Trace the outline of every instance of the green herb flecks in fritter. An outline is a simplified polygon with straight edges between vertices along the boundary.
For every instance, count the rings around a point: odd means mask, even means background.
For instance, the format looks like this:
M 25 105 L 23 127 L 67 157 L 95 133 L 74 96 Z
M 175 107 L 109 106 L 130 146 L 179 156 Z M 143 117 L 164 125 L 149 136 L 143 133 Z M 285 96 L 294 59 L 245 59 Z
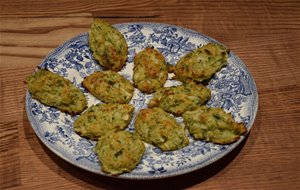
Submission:
M 89 32 L 89 46 L 93 53 L 94 58 L 98 61 L 100 65 L 107 69 L 115 71 L 119 71 L 125 65 L 127 58 L 128 51 L 128 47 L 125 39 L 123 35 L 115 28 L 101 19 L 95 18 Z
M 175 67 L 174 72 L 176 77 L 175 78 L 180 81 L 185 82 L 193 81 L 197 83 L 202 82 L 209 79 L 218 71 L 227 64 L 227 51 L 228 51 L 225 47 L 210 43 L 202 47 L 190 52 L 180 59 L 177 63 Z
M 28 84 L 28 89 L 32 96 L 32 98 L 36 99 L 42 103 L 59 109 L 60 110 L 69 113 L 73 115 L 76 114 L 80 114 L 87 106 L 87 102 L 83 93 L 77 88 L 72 83 L 72 82 L 57 74 L 51 72 L 45 69 L 40 69 L 34 73 L 30 76 L 26 78 L 27 86 Z
M 165 60 L 164 56 L 158 51 L 156 49 L 149 47 L 147 47 L 142 51 L 137 54 L 134 58 L 134 69 L 133 77 L 134 85 L 140 90 L 145 93 L 150 93 L 154 92 L 158 89 L 163 86 L 166 81 L 168 72 L 168 69 Z
M 83 85 L 89 92 L 102 101 L 108 103 L 121 103 L 119 104 L 127 103 L 130 101 L 133 95 L 134 88 L 132 83 L 116 72 L 108 70 L 109 71 L 97 71 L 90 75 L 86 77 L 83 81 Z
M 237 141 L 241 135 L 245 134 L 247 131 L 246 127 L 241 123 L 236 123 L 230 114 L 225 112 L 220 108 L 210 108 L 205 106 L 201 106 L 195 110 L 185 112 L 183 115 L 184 122 L 191 135 L 196 139 L 203 140 L 210 142 L 221 144 L 228 144 Z
M 132 171 L 139 163 L 143 155 L 145 150 L 145 146 L 143 142 L 137 137 L 132 133 L 125 131 L 120 131 L 118 132 L 111 132 L 100 138 L 95 148 L 95 152 L 98 154 L 99 160 L 101 164 L 101 168 L 103 172 L 112 174 L 113 175 L 118 175 L 123 173 Z
M 89 138 L 95 140 L 111 131 L 117 131 L 122 130 L 126 128 L 130 122 L 134 109 L 132 105 L 126 104 L 97 104 L 99 105 L 94 105 L 89 108 L 83 113 L 82 113 L 74 123 L 74 131 L 77 132 L 80 136 Z
M 158 146 L 161 150 L 166 151 L 177 150 L 183 148 L 189 144 L 189 140 L 186 133 L 184 128 L 178 124 L 174 118 L 171 115 L 160 108 L 154 107 L 156 108 L 150 108 L 141 110 L 137 116 L 135 123 L 135 131 L 141 138 L 143 140 L 148 143 Z
M 188 83 L 177 86 L 168 87 L 159 89 L 154 95 L 152 99 L 150 101 L 148 105 L 148 107 L 159 107 L 163 109 L 167 112 L 174 114 L 175 116 L 179 116 L 181 115 L 186 111 L 192 110 L 197 108 L 198 106 L 204 104 L 209 98 L 210 100 L 211 93 L 209 89 L 204 86 L 200 84 L 199 85 L 192 83 Z

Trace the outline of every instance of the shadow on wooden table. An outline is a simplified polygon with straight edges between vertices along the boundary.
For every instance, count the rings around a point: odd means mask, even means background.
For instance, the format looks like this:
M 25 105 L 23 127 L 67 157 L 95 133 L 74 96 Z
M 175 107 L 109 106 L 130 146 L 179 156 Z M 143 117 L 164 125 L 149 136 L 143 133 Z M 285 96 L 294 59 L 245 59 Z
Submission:
M 103 176 L 92 173 L 79 168 L 65 161 L 59 157 L 50 150 L 40 141 L 36 140 L 29 142 L 30 146 L 35 147 L 39 144 L 42 149 L 33 148 L 33 149 L 36 154 L 43 163 L 50 169 L 62 177 L 68 180 L 72 183 L 77 178 L 85 183 L 76 183 L 86 188 L 87 186 L 92 187 L 93 185 L 96 189 L 98 187 L 108 189 L 168 189 L 172 186 L 172 189 L 182 189 L 193 186 L 200 183 L 213 176 L 219 172 L 224 168 L 236 157 L 243 147 L 246 142 L 248 138 L 249 133 L 246 138 L 233 150 L 228 154 L 222 158 L 215 162 L 203 168 L 190 173 L 168 178 L 151 180 L 129 180 Z M 24 128 L 25 136 L 30 136 L 33 138 L 34 133 L 26 117 L 24 119 L 28 125 Z M 62 168 L 63 172 L 58 172 L 57 167 L 53 167 L 54 162 L 61 170 Z M 49 158 L 45 158 L 42 152 L 45 152 Z M 53 160 L 49 163 L 50 159 Z

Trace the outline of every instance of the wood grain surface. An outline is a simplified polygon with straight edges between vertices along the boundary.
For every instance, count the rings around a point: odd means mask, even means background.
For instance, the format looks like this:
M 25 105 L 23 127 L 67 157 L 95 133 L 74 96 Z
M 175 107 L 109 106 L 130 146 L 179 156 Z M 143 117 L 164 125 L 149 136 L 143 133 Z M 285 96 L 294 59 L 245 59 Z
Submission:
M 1 78 L 0 161 L 0 189 L 273 189 L 300 189 L 300 165 L 299 161 L 300 149 L 299 133 L 300 123 L 300 90 L 299 85 L 300 77 L 300 0 L 250 0 L 246 1 L 238 0 L 171 0 L 167 1 L 157 0 L 116 0 L 86 1 L 78 0 L 73 1 L 61 0 L 52 1 L 28 0 L 0 0 L 0 74 Z M 36 66 L 40 64 L 43 58 L 60 44 L 77 35 L 88 31 L 93 17 L 100 17 L 112 24 L 138 21 L 167 23 L 182 26 L 208 35 L 227 45 L 231 49 L 243 60 L 254 77 L 259 93 L 259 108 L 256 120 L 249 136 L 240 146 L 224 158 L 205 168 L 189 174 L 167 179 L 148 181 L 133 181 L 114 179 L 93 174 L 82 170 L 67 163 L 47 149 L 37 138 L 30 125 L 25 112 L 25 98 L 26 86 L 24 82 L 25 76 L 31 74 Z

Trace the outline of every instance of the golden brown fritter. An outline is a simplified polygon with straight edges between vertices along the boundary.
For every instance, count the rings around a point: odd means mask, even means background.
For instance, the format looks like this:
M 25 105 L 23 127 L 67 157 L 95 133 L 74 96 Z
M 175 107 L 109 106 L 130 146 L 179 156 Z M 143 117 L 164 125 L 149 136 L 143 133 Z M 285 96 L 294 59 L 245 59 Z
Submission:
M 134 69 L 133 77 L 134 85 L 140 90 L 145 93 L 150 93 L 154 92 L 158 89 L 163 86 L 166 81 L 168 72 L 168 69 L 165 60 L 163 56 L 160 52 L 153 48 L 149 47 L 147 47 L 142 51 L 137 54 L 134 58 Z
M 82 83 L 83 85 L 89 92 L 102 101 L 108 103 L 119 103 L 121 104 L 128 103 L 131 99 L 133 95 L 134 88 L 132 83 L 127 80 L 122 76 L 116 72 L 108 70 L 106 71 L 97 71 L 90 75 L 85 78 Z
M 126 62 L 127 58 L 128 51 L 128 47 L 125 39 L 123 35 L 115 28 L 106 22 L 100 19 L 95 18 L 89 32 L 89 46 L 93 53 L 94 58 L 98 61 L 100 65 L 109 70 L 118 71 L 122 69 Z
M 74 123 L 74 131 L 78 133 L 80 136 L 89 138 L 95 140 L 111 131 L 117 131 L 122 130 L 126 128 L 130 122 L 134 109 L 132 105 L 126 104 L 97 104 L 99 105 L 94 105 L 89 108 L 77 118 L 77 119 Z
M 220 45 L 210 43 L 202 47 L 190 52 L 180 59 L 177 63 L 174 70 L 175 75 L 177 80 L 184 82 L 188 82 L 193 81 L 197 83 L 202 82 L 209 79 L 218 71 L 227 64 L 227 52 L 228 50 L 224 47 Z
M 26 81 L 28 86 L 28 90 L 32 96 L 32 98 L 36 99 L 42 103 L 59 109 L 60 110 L 72 114 L 80 114 L 87 106 L 87 102 L 83 93 L 77 88 L 73 85 L 71 81 L 68 80 L 57 74 L 51 72 L 45 69 L 40 69 L 34 73 L 30 76 L 26 78 Z
M 181 149 L 189 144 L 189 140 L 187 136 L 183 127 L 179 125 L 173 117 L 169 114 L 160 108 L 154 107 L 156 108 L 150 108 L 141 110 L 137 116 L 135 123 L 135 131 L 144 141 L 157 146 L 164 151 L 168 151 Z
M 111 132 L 100 138 L 95 148 L 95 152 L 98 154 L 99 160 L 101 164 L 101 168 L 103 172 L 112 174 L 113 175 L 118 175 L 125 172 L 129 172 L 133 170 L 137 166 L 141 159 L 143 155 L 145 150 L 145 146 L 143 142 L 132 133 L 125 131 L 121 131 L 117 132 Z
M 206 106 L 202 106 L 194 110 L 185 112 L 183 115 L 184 122 L 191 135 L 196 139 L 204 140 L 210 142 L 221 144 L 228 144 L 237 141 L 241 135 L 245 134 L 247 131 L 246 127 L 241 123 L 236 123 L 230 114 L 225 112 L 220 108 L 210 108 Z
M 210 100 L 211 93 L 209 89 L 204 86 L 200 84 L 198 85 L 194 83 L 188 83 L 177 86 L 168 87 L 159 89 L 154 95 L 150 101 L 148 105 L 148 107 L 159 107 L 163 109 L 167 112 L 174 114 L 175 116 L 179 116 L 181 115 L 186 111 L 192 110 L 197 108 L 198 106 L 204 104 L 209 98 Z

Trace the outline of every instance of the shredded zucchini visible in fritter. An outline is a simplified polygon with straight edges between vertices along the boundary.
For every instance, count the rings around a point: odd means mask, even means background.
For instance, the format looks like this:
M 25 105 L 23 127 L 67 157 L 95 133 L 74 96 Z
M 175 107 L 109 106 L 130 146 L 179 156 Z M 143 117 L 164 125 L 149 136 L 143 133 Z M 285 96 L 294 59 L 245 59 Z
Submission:
M 107 103 L 119 103 L 121 104 L 128 103 L 131 99 L 133 95 L 134 88 L 132 83 L 116 72 L 108 70 L 109 71 L 97 71 L 90 75 L 85 78 L 82 83 L 85 88 L 92 94 L 100 100 Z
M 72 114 L 80 114 L 87 106 L 87 102 L 83 93 L 77 88 L 73 85 L 71 81 L 68 80 L 57 74 L 51 72 L 45 69 L 40 69 L 34 73 L 30 76 L 26 78 L 27 86 L 28 84 L 28 89 L 33 98 L 36 99 L 44 104 L 57 108 L 62 111 Z
M 134 109 L 133 105 L 125 104 L 97 104 L 99 105 L 94 105 L 89 108 L 77 118 L 77 119 L 74 123 L 74 131 L 84 137 L 87 137 L 91 139 L 95 140 L 111 131 L 117 131 L 122 130 L 126 128 L 130 122 Z
M 169 114 L 160 108 L 149 108 L 141 110 L 137 116 L 135 123 L 135 131 L 144 141 L 157 146 L 162 150 L 165 151 L 177 150 L 186 146 L 190 143 L 184 128 L 178 124 L 174 118 Z
M 102 171 L 109 173 L 113 175 L 118 175 L 125 172 L 129 172 L 133 170 L 137 166 L 141 159 L 143 155 L 145 150 L 145 146 L 143 142 L 132 133 L 125 131 L 121 131 L 117 132 L 111 132 L 100 138 L 95 148 L 95 152 L 97 153 L 100 162 Z
M 128 47 L 125 39 L 123 35 L 115 28 L 106 22 L 100 19 L 95 18 L 89 32 L 89 46 L 93 53 L 94 58 L 98 61 L 100 65 L 109 70 L 118 71 L 122 69 L 126 62 L 127 58 L 128 51 Z
M 230 114 L 225 112 L 220 108 L 211 108 L 206 106 L 202 106 L 194 110 L 185 112 L 183 115 L 184 122 L 191 135 L 196 139 L 203 140 L 215 143 L 222 144 L 228 144 L 234 142 L 240 138 L 240 136 L 247 132 L 246 127 L 241 123 L 236 123 Z
M 175 75 L 177 80 L 184 82 L 188 82 L 193 81 L 197 83 L 202 82 L 209 79 L 218 71 L 227 64 L 227 52 L 228 50 L 224 47 L 220 45 L 210 43 L 202 47 L 190 52 L 180 59 L 177 63 L 174 70 Z
M 149 47 L 147 47 L 142 51 L 137 54 L 134 58 L 133 80 L 136 87 L 143 92 L 148 94 L 154 92 L 158 89 L 162 87 L 166 81 L 168 72 L 168 68 L 166 64 L 166 62 L 163 55 L 157 50 L 153 48 Z
M 204 86 L 200 84 L 199 85 L 192 83 L 188 83 L 186 84 L 182 84 L 182 85 L 163 88 L 159 89 L 154 95 L 150 101 L 148 105 L 148 107 L 159 107 L 163 109 L 167 112 L 174 114 L 175 116 L 179 116 L 181 115 L 186 111 L 192 110 L 197 108 L 198 106 L 203 104 L 208 100 L 210 99 L 211 94 L 209 89 Z

